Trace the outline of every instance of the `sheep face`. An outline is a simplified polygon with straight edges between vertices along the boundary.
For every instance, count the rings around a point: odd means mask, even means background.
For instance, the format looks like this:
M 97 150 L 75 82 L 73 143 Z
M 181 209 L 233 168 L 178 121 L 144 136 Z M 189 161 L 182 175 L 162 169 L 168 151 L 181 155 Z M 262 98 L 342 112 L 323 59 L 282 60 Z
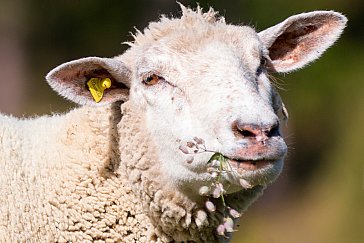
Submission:
M 224 179 L 234 186 L 228 187 L 233 191 L 239 189 L 239 179 L 243 178 L 251 184 L 265 184 L 275 178 L 281 170 L 287 147 L 280 135 L 278 113 L 280 108 L 276 101 L 276 95 L 266 73 L 268 56 L 267 51 L 255 31 L 248 27 L 238 27 L 230 26 L 222 29 L 217 28 L 209 33 L 192 30 L 179 36 L 168 36 L 161 40 L 165 45 L 156 44 L 142 50 L 141 58 L 136 61 L 136 71 L 131 85 L 130 100 L 147 113 L 147 126 L 158 146 L 163 168 L 177 183 L 197 187 L 212 180 L 211 175 L 207 170 L 209 158 L 217 151 L 229 159 L 233 173 L 223 173 Z M 195 137 L 204 139 L 206 151 L 202 150 L 195 152 L 196 148 L 189 148 Z M 188 43 L 200 43 L 197 45 L 180 42 L 188 35 Z M 192 181 L 195 183 L 183 183 Z
M 229 25 L 212 10 L 203 14 L 199 8 L 197 12 L 183 8 L 183 16 L 179 19 L 162 18 L 158 23 L 151 23 L 144 33 L 138 32 L 129 50 L 122 55 L 114 58 L 102 58 L 90 57 L 63 64 L 49 73 L 47 79 L 51 86 L 62 95 L 78 103 L 91 105 L 95 104 L 85 84 L 90 77 L 109 77 L 113 84 L 104 94 L 100 104 L 111 103 L 117 100 L 127 100 L 130 87 L 130 102 L 146 116 L 146 128 L 157 146 L 161 163 L 161 169 L 175 186 L 181 187 L 191 192 L 197 192 L 200 187 L 211 182 L 212 176 L 207 170 L 211 156 L 217 153 L 229 163 L 228 172 L 222 174 L 223 183 L 229 184 L 229 193 L 242 189 L 241 178 L 250 186 L 265 185 L 275 179 L 282 169 L 283 161 L 287 148 L 280 134 L 278 115 L 286 113 L 278 95 L 268 78 L 268 72 L 288 72 L 300 68 L 319 57 L 338 37 L 345 26 L 346 18 L 340 14 L 330 11 L 319 11 L 292 16 L 281 23 L 258 33 L 250 27 Z

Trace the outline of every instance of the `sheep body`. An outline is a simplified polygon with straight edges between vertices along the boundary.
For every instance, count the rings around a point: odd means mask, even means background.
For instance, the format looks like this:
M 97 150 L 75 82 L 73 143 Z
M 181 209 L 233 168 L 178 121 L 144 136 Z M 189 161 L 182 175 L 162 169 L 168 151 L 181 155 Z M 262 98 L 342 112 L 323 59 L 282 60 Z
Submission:
M 111 204 L 117 200 L 129 199 L 121 182 L 117 180 L 114 190 L 110 190 L 111 180 L 95 176 L 102 164 L 108 157 L 108 120 L 107 112 L 102 116 L 94 117 L 95 110 L 77 109 L 64 116 L 44 117 L 38 119 L 21 121 L 6 117 L 2 119 L 2 152 L 1 165 L 2 169 L 1 178 L 1 195 L 8 195 L 1 198 L 2 230 L 0 239 L 8 235 L 6 239 L 10 241 L 43 240 L 47 241 L 92 240 L 91 236 L 96 236 L 103 224 L 93 226 L 94 231 L 86 231 L 92 227 L 92 222 L 99 211 L 103 214 L 107 212 L 111 217 L 105 219 L 103 227 L 114 224 L 113 217 L 120 220 L 124 210 L 120 211 L 118 215 L 113 215 Z M 108 193 L 122 193 L 116 200 L 107 200 Z M 100 200 L 98 204 L 93 203 L 98 196 Z
M 22 121 L 7 117 L 2 117 L 1 182 L 1 195 L 7 195 L 1 198 L 1 229 L 0 242 L 28 241 L 65 242 L 70 241 L 74 242 L 112 239 L 116 241 L 121 239 L 126 242 L 146 241 L 148 220 L 140 203 L 129 185 L 125 183 L 125 174 L 110 174 L 110 168 L 112 161 L 119 161 L 118 154 L 110 145 L 109 140 L 113 139 L 110 133 L 110 107 L 100 108 L 82 108 L 76 109 L 67 114 Z M 132 159 L 133 154 L 124 154 L 128 159 Z
M 7 242 L 91 242 L 95 241 L 116 242 L 167 242 L 177 238 L 204 242 L 215 241 L 213 232 L 218 221 L 208 223 L 207 212 L 181 193 L 163 189 L 165 182 L 155 163 L 157 157 L 152 149 L 153 145 L 141 127 L 140 118 L 130 111 L 128 102 L 122 105 L 124 111 L 121 119 L 117 105 L 97 108 L 91 107 L 78 108 L 66 114 L 27 120 L 20 120 L 10 117 L 1 117 L 1 146 L 0 206 L 0 242 Z M 205 231 L 209 233 L 200 239 L 200 233 Z M 153 227 L 152 220 L 159 222 Z M 118 144 L 119 148 L 112 147 Z M 116 144 L 115 139 L 119 140 Z

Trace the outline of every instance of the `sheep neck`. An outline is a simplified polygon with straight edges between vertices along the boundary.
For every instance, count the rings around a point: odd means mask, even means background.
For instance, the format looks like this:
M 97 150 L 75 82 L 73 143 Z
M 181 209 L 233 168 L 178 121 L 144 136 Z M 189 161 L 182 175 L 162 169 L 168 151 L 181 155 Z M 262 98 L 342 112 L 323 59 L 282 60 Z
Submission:
M 158 157 L 155 147 L 143 124 L 145 124 L 142 117 L 132 107 L 128 102 L 120 106 L 119 105 L 112 108 L 113 114 L 110 120 L 117 121 L 121 121 L 117 124 L 118 138 L 111 138 L 111 141 L 117 142 L 119 149 L 111 149 L 111 151 L 117 151 L 121 158 L 119 164 L 109 167 L 114 168 L 118 167 L 117 171 L 121 177 L 126 178 L 136 196 L 143 206 L 143 210 L 149 219 L 153 227 L 149 231 L 149 240 L 152 242 L 160 239 L 164 242 L 177 241 L 177 242 L 189 240 L 196 242 L 225 242 L 228 238 L 218 238 L 215 233 L 217 225 L 221 223 L 225 213 L 226 209 L 219 200 L 214 201 L 218 209 L 213 213 L 208 213 L 204 208 L 204 198 L 200 197 L 199 200 L 193 199 L 188 196 L 176 188 L 172 188 L 171 184 L 165 174 L 161 172 L 159 164 Z M 226 202 L 241 212 L 245 210 L 256 197 L 261 194 L 262 188 L 257 188 L 253 190 L 235 193 L 226 197 Z

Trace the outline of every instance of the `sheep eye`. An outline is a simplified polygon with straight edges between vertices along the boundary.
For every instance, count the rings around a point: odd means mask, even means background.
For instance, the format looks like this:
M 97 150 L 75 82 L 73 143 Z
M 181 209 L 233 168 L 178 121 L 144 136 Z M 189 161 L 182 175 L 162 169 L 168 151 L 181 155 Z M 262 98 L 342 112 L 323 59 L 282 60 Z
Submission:
M 149 76 L 145 78 L 144 78 L 142 82 L 146 85 L 149 86 L 155 85 L 155 84 L 159 83 L 159 80 L 160 82 L 163 78 L 155 74 L 153 74 Z
M 260 61 L 260 64 L 256 72 L 256 75 L 259 76 L 263 71 L 267 63 L 267 59 L 264 57 L 262 57 Z
M 260 66 L 264 66 L 263 67 L 267 64 L 267 59 L 264 57 L 262 57 L 260 61 Z

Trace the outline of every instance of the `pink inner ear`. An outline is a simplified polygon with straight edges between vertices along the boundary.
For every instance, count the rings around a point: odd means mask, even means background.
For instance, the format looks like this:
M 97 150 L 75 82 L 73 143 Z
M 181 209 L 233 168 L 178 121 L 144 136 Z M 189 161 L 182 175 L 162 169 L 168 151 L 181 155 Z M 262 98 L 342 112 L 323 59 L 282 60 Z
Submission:
M 286 32 L 279 36 L 277 39 L 269 49 L 270 56 L 271 60 L 275 60 L 279 59 L 282 60 L 286 60 L 290 59 L 294 62 L 299 60 L 299 53 L 308 49 L 312 46 L 311 41 L 312 37 L 309 36 L 311 32 L 317 31 L 320 27 L 313 25 L 307 25 L 300 29 L 294 29 L 288 32 Z
M 63 96 L 73 101 L 82 105 L 88 104 L 89 105 L 96 105 L 96 102 L 94 101 L 87 85 L 87 81 L 92 78 L 110 78 L 112 82 L 111 87 L 105 90 L 103 98 L 99 104 L 111 103 L 117 100 L 128 100 L 128 87 L 122 82 L 118 80 L 111 74 L 107 68 L 109 68 L 107 61 L 112 62 L 108 59 L 94 58 L 86 58 L 66 63 L 61 65 L 50 72 L 47 76 L 47 80 L 53 89 Z
M 83 64 L 67 67 L 60 70 L 56 73 L 56 79 L 62 86 L 71 90 L 73 94 L 78 96 L 87 97 L 89 92 L 86 84 L 87 80 L 93 77 L 111 77 L 111 75 L 107 73 L 107 71 L 102 70 L 98 71 L 100 67 L 90 64 L 88 64 L 86 68 Z
M 98 66 L 92 67 L 93 68 L 87 67 L 90 69 L 85 69 L 81 67 L 71 70 L 65 70 L 64 77 L 64 81 L 66 86 L 71 86 L 75 94 L 81 97 L 84 97 L 92 102 L 93 102 L 89 89 L 86 83 L 92 78 L 110 78 L 112 82 L 112 86 L 104 91 L 104 96 L 101 102 L 113 102 L 117 96 L 121 98 L 121 99 L 126 100 L 129 95 L 129 90 L 127 86 L 115 80 L 115 79 L 106 69 L 102 69 Z
M 298 68 L 311 61 L 319 57 L 332 41 L 332 36 L 333 34 L 340 24 L 340 18 L 336 16 L 319 15 L 317 16 L 313 16 L 298 22 L 293 22 L 274 42 L 269 49 L 270 57 L 273 62 L 276 60 L 275 65 L 276 69 L 292 69 Z

